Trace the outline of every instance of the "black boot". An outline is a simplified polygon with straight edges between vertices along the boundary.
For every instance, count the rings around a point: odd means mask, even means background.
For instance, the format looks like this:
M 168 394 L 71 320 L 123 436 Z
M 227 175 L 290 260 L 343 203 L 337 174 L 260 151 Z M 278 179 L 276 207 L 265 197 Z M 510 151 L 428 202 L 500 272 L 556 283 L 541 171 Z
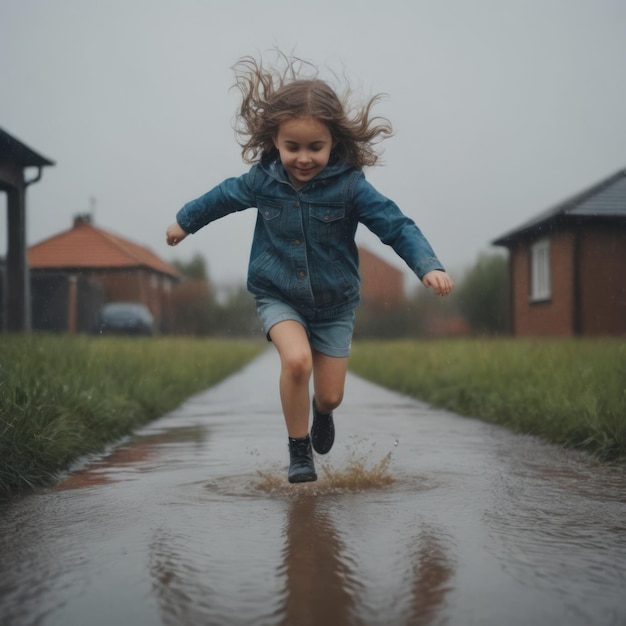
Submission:
M 329 452 L 333 445 L 335 436 L 335 432 L 332 411 L 328 414 L 322 414 L 318 412 L 315 403 L 313 399 L 313 421 L 311 429 L 311 434 L 312 444 L 315 451 L 320 454 L 325 454 Z
M 317 477 L 315 470 L 312 453 L 310 436 L 306 434 L 306 437 L 298 439 L 289 437 L 289 442 L 290 464 L 288 474 L 288 479 L 290 483 L 316 481 Z

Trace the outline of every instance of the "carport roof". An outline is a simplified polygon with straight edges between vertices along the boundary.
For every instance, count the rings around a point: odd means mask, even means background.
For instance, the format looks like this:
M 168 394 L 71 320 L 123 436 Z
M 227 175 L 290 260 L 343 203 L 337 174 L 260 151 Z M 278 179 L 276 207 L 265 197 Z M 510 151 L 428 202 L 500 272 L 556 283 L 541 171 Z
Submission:
M 0 160 L 8 160 L 22 167 L 26 167 L 33 166 L 38 167 L 55 165 L 55 163 L 39 154 L 21 142 L 1 128 L 0 129 Z
M 550 208 L 524 224 L 494 240 L 492 244 L 506 246 L 532 232 L 558 220 L 573 218 L 626 218 L 626 169 L 618 172 Z

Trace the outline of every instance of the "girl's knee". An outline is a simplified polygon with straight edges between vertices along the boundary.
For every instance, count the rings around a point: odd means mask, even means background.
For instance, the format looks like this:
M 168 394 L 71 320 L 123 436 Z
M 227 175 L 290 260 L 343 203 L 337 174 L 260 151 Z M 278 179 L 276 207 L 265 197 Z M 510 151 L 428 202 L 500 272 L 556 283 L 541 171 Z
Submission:
M 285 357 L 282 360 L 282 370 L 292 378 L 298 380 L 308 380 L 311 376 L 313 365 L 311 355 L 304 352 L 300 353 L 295 353 Z
M 315 402 L 317 410 L 324 414 L 330 413 L 340 405 L 343 399 L 343 389 L 330 389 L 328 390 L 316 391 L 315 396 Z

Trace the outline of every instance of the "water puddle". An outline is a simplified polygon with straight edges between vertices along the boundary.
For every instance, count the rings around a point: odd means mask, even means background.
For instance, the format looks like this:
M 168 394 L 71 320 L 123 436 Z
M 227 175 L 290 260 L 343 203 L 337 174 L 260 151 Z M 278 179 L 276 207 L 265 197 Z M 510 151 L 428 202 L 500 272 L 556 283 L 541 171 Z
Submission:
M 470 419 L 458 418 L 349 376 L 347 399 L 337 418 L 337 443 L 329 455 L 315 457 L 318 481 L 294 485 L 287 482 L 287 446 L 277 398 L 267 390 L 274 388 L 277 364 L 271 353 L 222 384 L 202 394 L 99 457 L 84 459 L 55 487 L 0 508 L 0 621 L 3 626 L 194 625 L 429 625 L 601 625 L 626 623 L 626 468 L 599 465 L 584 457 Z

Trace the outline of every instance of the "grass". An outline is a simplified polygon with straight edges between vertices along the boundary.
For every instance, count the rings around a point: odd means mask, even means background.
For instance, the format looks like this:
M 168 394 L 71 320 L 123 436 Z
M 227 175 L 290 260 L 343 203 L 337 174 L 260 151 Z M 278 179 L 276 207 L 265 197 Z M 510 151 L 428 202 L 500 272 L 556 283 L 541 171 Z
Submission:
M 626 460 L 626 341 L 616 339 L 512 340 L 495 339 L 491 340 L 455 340 L 428 342 L 412 341 L 356 342 L 353 347 L 350 369 L 363 377 L 385 386 L 463 415 L 476 417 L 511 428 L 517 432 L 538 435 L 554 443 L 586 450 L 602 460 Z
M 139 339 L 94 337 L 26 336 L 0 336 L 0 499 L 50 483 L 79 456 L 100 451 L 137 427 L 172 410 L 186 398 L 217 383 L 266 348 L 264 342 L 208 339 L 161 338 Z M 377 383 L 453 411 L 506 426 L 518 432 L 536 434 L 552 442 L 589 451 L 601 460 L 626 460 L 626 340 L 497 340 L 453 340 L 428 342 L 412 340 L 355 342 L 350 363 L 352 371 Z
M 166 413 L 191 395 L 209 387 L 238 369 L 264 348 L 264 343 L 249 341 L 170 338 L 129 339 L 123 338 L 40 336 L 7 336 L 0 337 L 0 497 L 5 497 L 51 483 L 59 473 L 80 456 L 101 450 L 108 444 L 131 432 L 134 428 Z

